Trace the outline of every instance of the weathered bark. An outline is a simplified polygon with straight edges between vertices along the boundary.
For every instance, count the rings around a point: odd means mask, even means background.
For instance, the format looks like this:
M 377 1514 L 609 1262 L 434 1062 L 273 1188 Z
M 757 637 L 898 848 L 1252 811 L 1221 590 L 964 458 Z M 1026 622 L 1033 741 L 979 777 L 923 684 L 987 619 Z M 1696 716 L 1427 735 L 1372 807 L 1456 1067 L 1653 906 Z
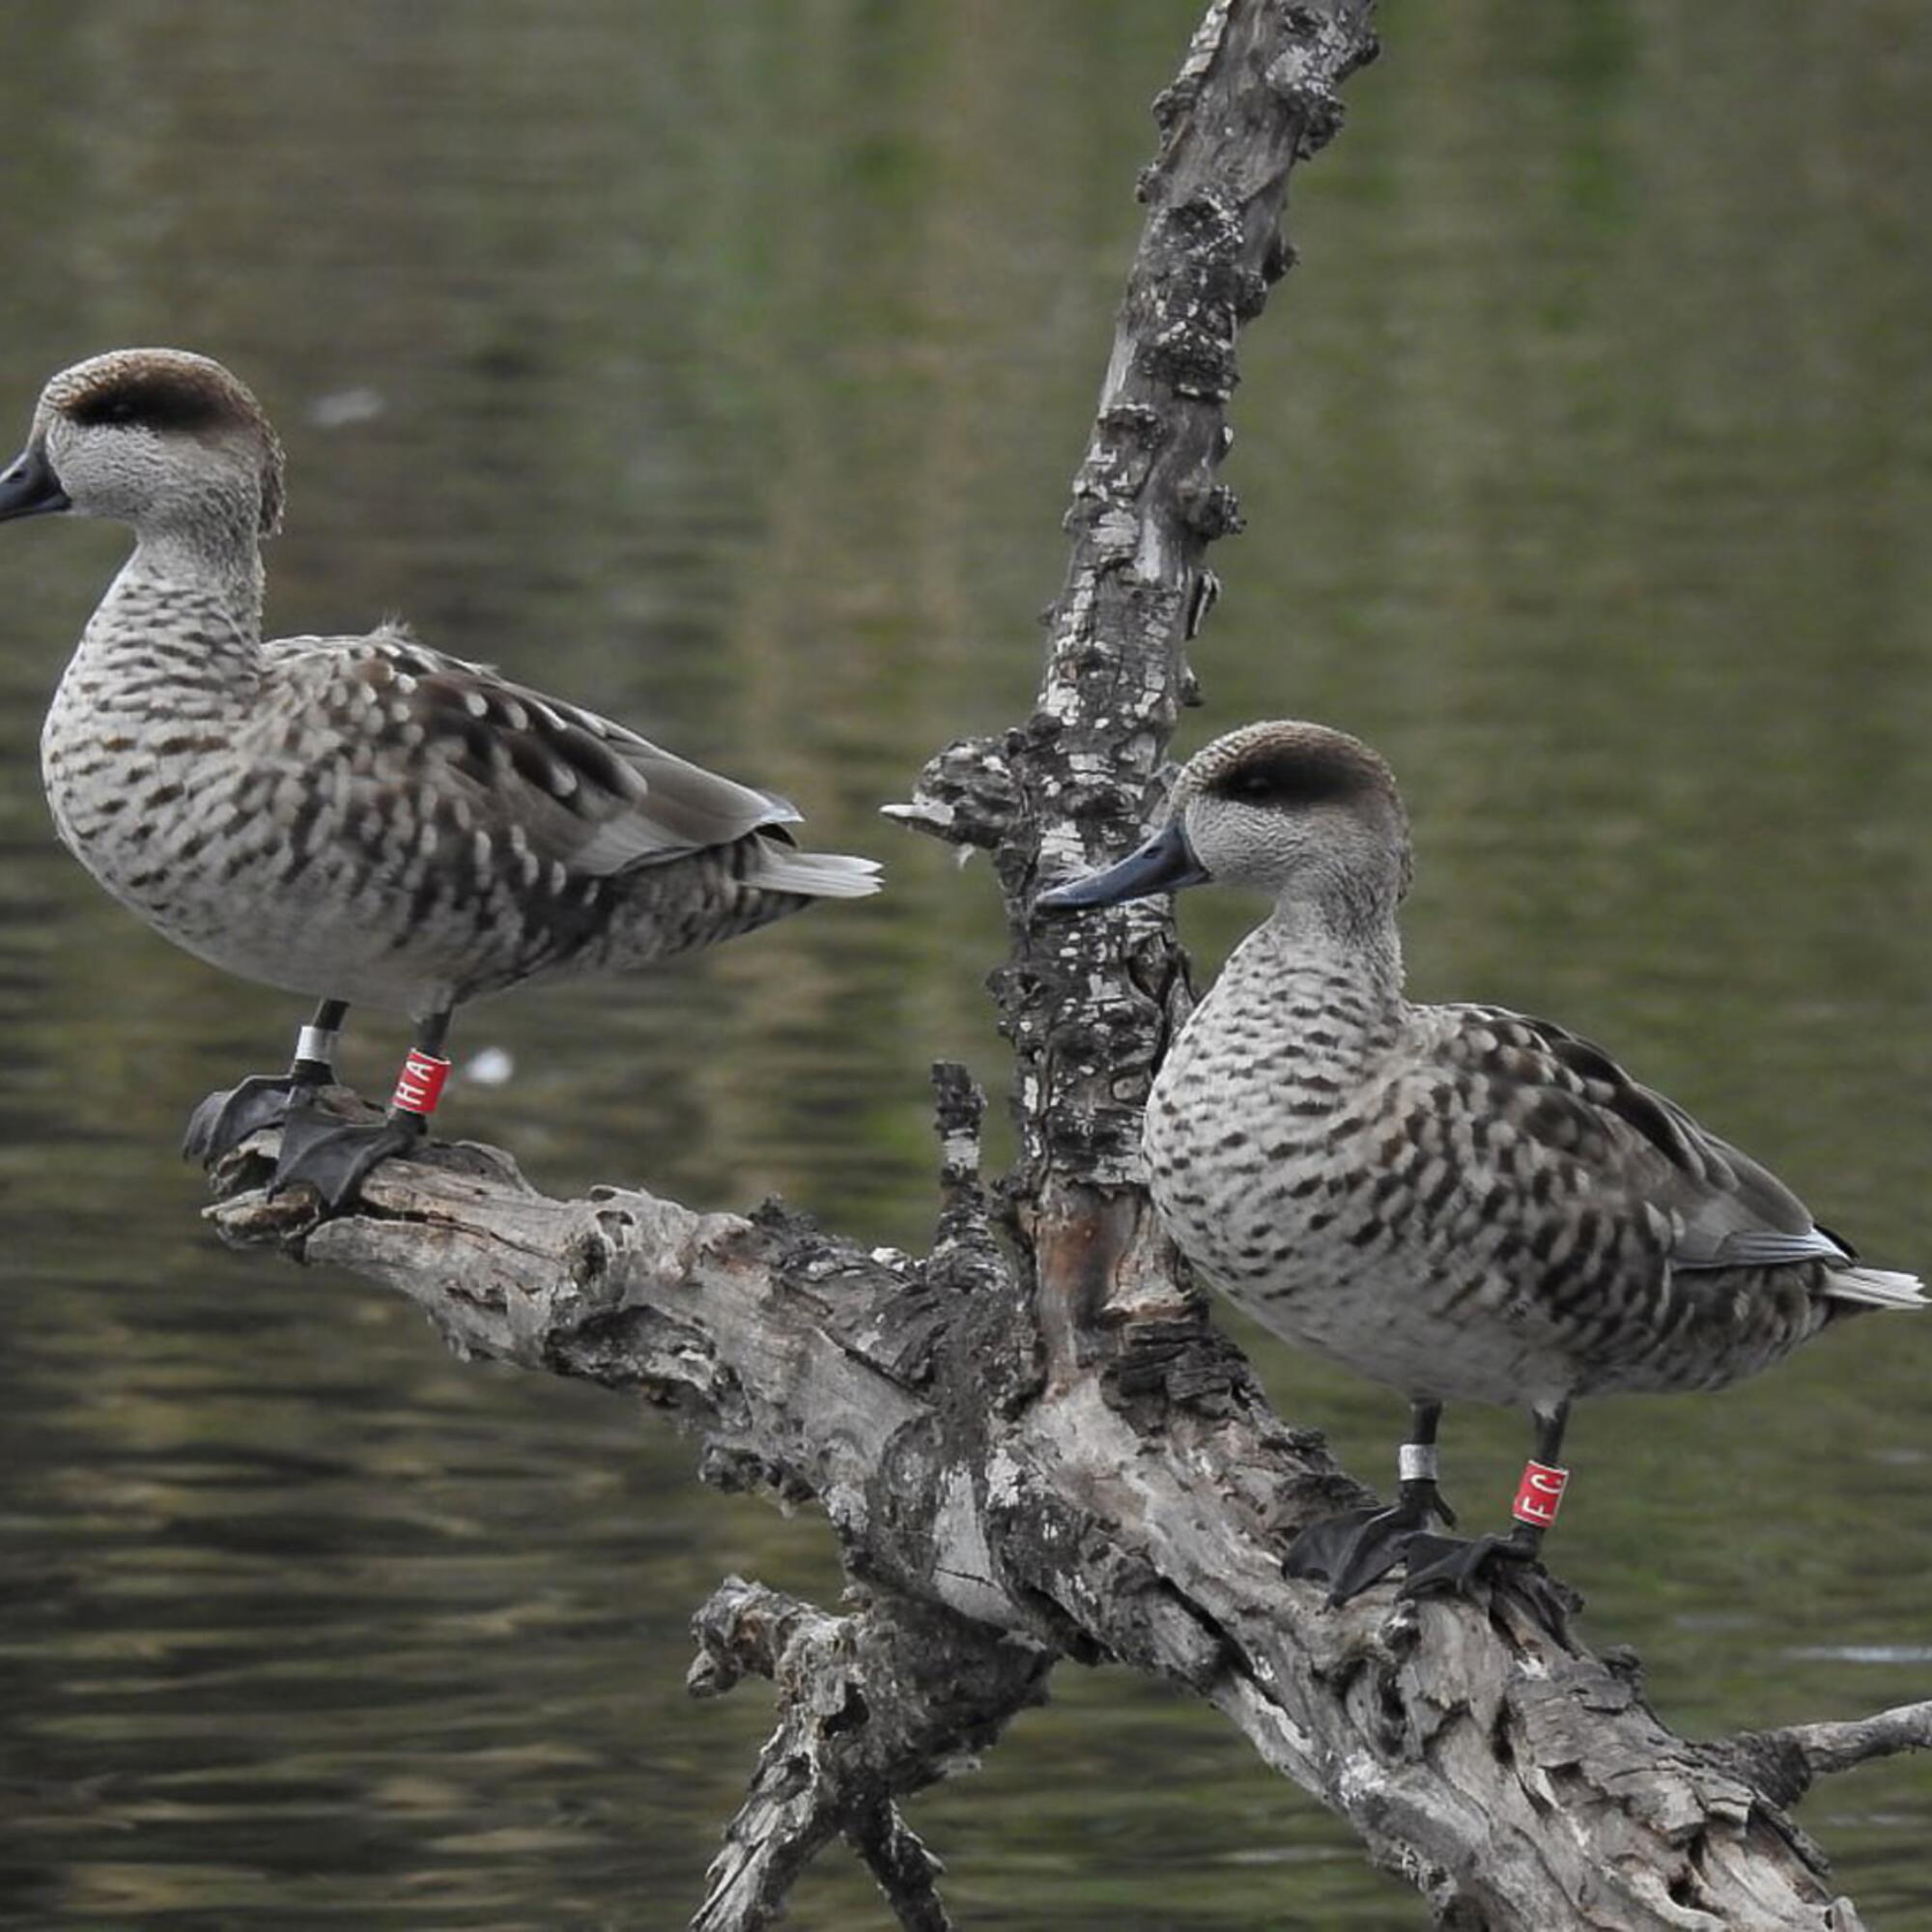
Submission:
M 833 1617 L 800 1601 L 731 1577 L 695 1619 L 701 1651 L 687 1679 L 694 1695 L 719 1695 L 750 1671 L 780 1685 L 781 1722 L 760 1756 L 748 1801 L 729 1828 L 693 1930 L 763 1923 L 780 1909 L 792 1882 L 826 1840 L 842 1832 L 870 1869 L 911 1932 L 945 1932 L 948 1921 L 935 1889 L 942 1867 L 901 1819 L 894 1799 L 935 1779 L 995 1735 L 1009 1711 L 1037 1698 L 1052 1654 L 944 1610 L 903 1600 L 849 1617 Z M 938 1654 L 950 1660 L 949 1675 L 931 1669 Z
M 724 1690 L 748 1669 L 775 1678 L 781 1713 L 695 1923 L 710 1932 L 770 1924 L 794 1876 L 834 1834 L 856 1846 L 907 1927 L 943 1927 L 935 1861 L 901 1821 L 895 1803 L 992 1741 L 1059 1658 L 1114 1659 L 1188 1687 L 1219 1708 L 1268 1761 L 1350 1819 L 1374 1860 L 1406 1875 L 1456 1927 L 1854 1927 L 1857 1918 L 1781 1808 L 1815 1772 L 1927 1741 L 1924 1710 L 1703 1747 L 1673 1736 L 1644 1704 L 1633 1659 L 1594 1656 L 1538 1625 L 1520 1602 L 1394 1604 L 1384 1588 L 1335 1613 L 1279 1569 L 1283 1538 L 1311 1515 L 1363 1495 L 1312 1434 L 1284 1426 L 1180 1275 L 1136 1184 L 1135 1143 L 1148 1078 L 1187 1002 L 1184 963 L 1158 901 L 1036 930 L 1025 914 L 1038 882 L 1124 847 L 1151 814 L 1176 713 L 1190 692 L 1184 646 L 1212 599 L 1205 549 L 1237 520 L 1218 474 L 1236 337 L 1291 257 L 1278 230 L 1290 170 L 1336 130 L 1338 84 L 1372 54 L 1367 0 L 1215 0 L 1158 111 L 1163 149 L 1141 185 L 1149 212 L 1068 523 L 1073 544 L 1036 713 L 1002 741 L 954 745 L 929 764 L 900 819 L 992 853 L 1010 916 L 1011 952 L 995 989 L 1016 1058 L 1021 1151 L 995 1227 L 978 1178 L 979 1096 L 959 1068 L 939 1069 L 943 1164 L 938 1236 L 924 1259 L 863 1250 L 770 1206 L 752 1217 L 699 1214 L 638 1190 L 547 1199 L 490 1149 L 443 1149 L 377 1170 L 355 1217 L 319 1224 L 301 1198 L 261 1194 L 271 1135 L 232 1156 L 217 1178 L 223 1236 L 375 1275 L 419 1302 L 457 1350 L 600 1382 L 667 1408 L 701 1438 L 703 1478 L 822 1507 L 863 1606 L 842 1618 L 731 1579 L 699 1615 L 695 1690 Z

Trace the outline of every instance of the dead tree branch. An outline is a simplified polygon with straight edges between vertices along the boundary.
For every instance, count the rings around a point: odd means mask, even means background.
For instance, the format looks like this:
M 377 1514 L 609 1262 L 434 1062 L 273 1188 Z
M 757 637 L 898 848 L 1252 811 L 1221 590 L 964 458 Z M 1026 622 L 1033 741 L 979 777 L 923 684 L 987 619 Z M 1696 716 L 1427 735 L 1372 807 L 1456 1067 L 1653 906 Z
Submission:
M 1537 1626 L 1514 1600 L 1394 1605 L 1384 1588 L 1335 1613 L 1279 1570 L 1282 1539 L 1308 1517 L 1363 1495 L 1312 1434 L 1285 1427 L 1182 1279 L 1135 1182 L 1139 1109 L 1151 1070 L 1188 1002 L 1183 957 L 1157 901 L 1036 930 L 1025 914 L 1038 883 L 1129 844 L 1155 805 L 1174 719 L 1192 690 L 1184 651 L 1213 599 L 1206 548 L 1239 521 L 1220 476 L 1237 338 L 1293 257 L 1279 231 L 1290 172 L 1336 132 L 1341 82 L 1374 54 L 1367 0 L 1214 0 L 1157 112 L 1163 145 L 1140 185 L 1148 214 L 1067 524 L 1073 545 L 1034 714 L 1000 741 L 953 745 L 928 764 L 901 820 L 993 854 L 1012 939 L 995 992 L 1017 1061 L 1021 1158 L 1002 1188 L 1003 1242 L 978 1178 L 979 1097 L 960 1069 L 940 1070 L 943 1170 L 938 1239 L 923 1260 L 867 1251 L 783 1211 L 702 1215 L 639 1190 L 548 1199 L 493 1150 L 446 1147 L 376 1170 L 355 1217 L 318 1223 L 302 1199 L 263 1197 L 270 1135 L 229 1158 L 213 1211 L 225 1239 L 356 1269 L 415 1299 L 459 1352 L 597 1382 L 664 1408 L 700 1438 L 703 1478 L 823 1509 L 860 1605 L 842 1618 L 733 1579 L 699 1613 L 699 1693 L 758 1672 L 779 1687 L 779 1718 L 694 1923 L 712 1932 L 771 1924 L 797 1872 L 836 1834 L 859 1849 L 905 1926 L 943 1927 L 935 1861 L 902 1822 L 897 1803 L 993 1740 L 1060 1657 L 1119 1660 L 1206 1697 L 1276 1767 L 1350 1820 L 1375 1860 L 1406 1876 L 1458 1928 L 1854 1928 L 1857 1917 L 1782 1810 L 1808 1776 L 1924 1740 L 1923 1709 L 1708 1747 L 1674 1737 L 1645 1705 L 1632 1660 L 1595 1657 Z
M 1796 1804 L 1818 1776 L 1840 1773 L 1880 1757 L 1932 1748 L 1932 1700 L 1893 1708 L 1863 1719 L 1796 1725 L 1767 1732 L 1744 1732 L 1718 1748 L 1728 1752 L 1749 1781 L 1779 1804 Z
M 894 1800 L 968 1762 L 972 1750 L 991 1742 L 1008 1713 L 1038 1698 L 1051 1653 L 910 1600 L 847 1617 L 833 1617 L 792 1597 L 730 1577 L 694 1619 L 700 1653 L 686 1681 L 695 1696 L 720 1695 L 750 1672 L 779 1685 L 781 1722 L 760 1756 L 747 1802 L 725 1832 L 725 1846 L 709 1872 L 710 1890 L 693 1924 L 696 1932 L 724 1932 L 770 1922 L 798 1874 L 825 1842 L 841 1832 L 867 1865 L 908 1932 L 946 1932 L 949 1924 L 935 1888 L 943 1867 L 905 1824 Z M 974 1667 L 941 1679 L 929 1667 L 938 1651 Z

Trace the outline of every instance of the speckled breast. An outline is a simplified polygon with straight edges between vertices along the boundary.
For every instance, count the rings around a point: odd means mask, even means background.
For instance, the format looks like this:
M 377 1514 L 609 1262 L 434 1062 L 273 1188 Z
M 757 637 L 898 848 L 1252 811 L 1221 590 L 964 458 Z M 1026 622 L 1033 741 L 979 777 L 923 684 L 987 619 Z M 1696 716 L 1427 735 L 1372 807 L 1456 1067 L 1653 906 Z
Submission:
M 65 687 L 50 710 L 43 737 L 43 773 L 50 811 L 63 841 L 102 888 L 167 939 L 228 972 L 306 992 L 316 971 L 313 898 L 275 889 L 276 853 L 270 849 L 271 820 L 241 798 L 242 773 L 226 725 L 213 718 L 152 718 L 122 708 L 72 704 Z
M 1153 1086 L 1143 1133 L 1150 1189 L 1164 1224 L 1192 1264 L 1247 1312 L 1278 1334 L 1410 1395 L 1516 1404 L 1573 1386 L 1577 1369 L 1560 1338 L 1492 1263 L 1493 1233 L 1462 1184 L 1432 1122 L 1428 1090 L 1397 1051 L 1403 1010 L 1335 969 L 1288 966 L 1267 955 L 1264 931 L 1244 944 L 1177 1042 Z
M 166 692 L 167 702 L 143 706 L 138 690 L 92 688 L 83 668 L 64 681 L 48 713 L 42 739 L 43 781 L 51 813 L 63 840 L 102 888 L 170 941 L 230 974 L 312 996 L 327 991 L 358 1003 L 406 1009 L 418 1000 L 425 973 L 422 957 L 400 960 L 388 946 L 376 902 L 356 904 L 302 794 L 298 772 L 266 770 L 248 752 L 245 728 L 234 710 L 199 694 Z

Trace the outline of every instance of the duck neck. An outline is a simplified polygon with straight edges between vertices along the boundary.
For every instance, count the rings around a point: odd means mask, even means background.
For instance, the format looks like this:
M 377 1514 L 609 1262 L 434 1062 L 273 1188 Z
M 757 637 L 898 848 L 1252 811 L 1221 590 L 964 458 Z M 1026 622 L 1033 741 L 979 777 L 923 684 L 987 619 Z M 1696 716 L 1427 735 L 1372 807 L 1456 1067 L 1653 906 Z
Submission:
M 258 542 L 252 531 L 222 528 L 166 526 L 140 530 L 136 549 L 115 584 L 139 584 L 200 606 L 215 608 L 228 619 L 239 639 L 259 645 L 266 581 Z
M 1283 896 L 1262 928 L 1280 971 L 1313 973 L 1330 981 L 1345 981 L 1359 998 L 1368 1013 L 1380 1017 L 1396 1015 L 1404 1006 L 1404 971 L 1400 936 L 1392 898 L 1380 894 L 1357 895 L 1341 894 L 1315 897 Z
M 192 688 L 210 696 L 254 684 L 260 673 L 264 578 L 255 538 L 200 528 L 156 527 L 139 530 L 137 545 L 87 625 L 74 664 L 107 677 L 108 692 L 128 673 L 140 672 L 144 691 L 157 672 L 183 696 Z

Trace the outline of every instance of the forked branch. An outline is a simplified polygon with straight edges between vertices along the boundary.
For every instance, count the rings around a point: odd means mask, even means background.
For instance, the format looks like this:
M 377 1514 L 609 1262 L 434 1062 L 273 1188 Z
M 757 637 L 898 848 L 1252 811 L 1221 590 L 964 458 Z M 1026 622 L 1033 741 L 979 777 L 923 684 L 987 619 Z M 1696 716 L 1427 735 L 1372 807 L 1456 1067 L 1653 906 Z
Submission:
M 1220 476 L 1237 337 L 1293 257 L 1280 232 L 1290 172 L 1337 131 L 1342 82 L 1373 54 L 1368 0 L 1214 0 L 1157 111 L 1163 145 L 1141 184 L 1148 210 L 1068 524 L 1073 546 L 1034 712 L 1016 730 L 941 752 L 896 817 L 993 855 L 1012 941 L 996 991 L 1015 1058 L 1021 1150 L 997 1237 L 978 1175 L 978 1096 L 959 1069 L 942 1069 L 940 1237 L 923 1260 L 870 1252 L 771 1207 L 751 1217 L 698 1213 L 635 1189 L 551 1200 L 490 1149 L 441 1149 L 376 1171 L 355 1217 L 318 1223 L 304 1202 L 263 1197 L 271 1135 L 230 1157 L 213 1212 L 226 1239 L 352 1267 L 409 1293 L 459 1350 L 633 1392 L 699 1436 L 704 1478 L 822 1507 L 860 1604 L 841 1617 L 733 1578 L 699 1614 L 695 1690 L 716 1692 L 749 1671 L 774 1679 L 779 1719 L 695 1922 L 712 1932 L 769 1925 L 798 1871 L 834 1835 L 857 1847 L 906 1926 L 942 1927 L 935 1862 L 899 1816 L 898 1802 L 993 1740 L 1060 1657 L 1116 1661 L 1184 1686 L 1221 1710 L 1268 1762 L 1350 1821 L 1373 1859 L 1406 1876 L 1458 1928 L 1847 1928 L 1858 1919 L 1782 1810 L 1810 1775 L 1925 1740 L 1924 1707 L 1709 1747 L 1674 1737 L 1645 1705 L 1632 1660 L 1596 1657 L 1536 1624 L 1516 1599 L 1393 1605 L 1385 1588 L 1331 1613 L 1316 1588 L 1282 1577 L 1281 1544 L 1304 1520 L 1364 1496 L 1310 1434 L 1276 1418 L 1237 1351 L 1208 1324 L 1135 1183 L 1138 1115 L 1151 1070 L 1188 1002 L 1184 962 L 1157 901 L 1036 929 L 1026 912 L 1039 882 L 1129 844 L 1156 803 L 1175 717 L 1193 689 L 1185 650 L 1214 596 L 1206 550 L 1238 516 Z

